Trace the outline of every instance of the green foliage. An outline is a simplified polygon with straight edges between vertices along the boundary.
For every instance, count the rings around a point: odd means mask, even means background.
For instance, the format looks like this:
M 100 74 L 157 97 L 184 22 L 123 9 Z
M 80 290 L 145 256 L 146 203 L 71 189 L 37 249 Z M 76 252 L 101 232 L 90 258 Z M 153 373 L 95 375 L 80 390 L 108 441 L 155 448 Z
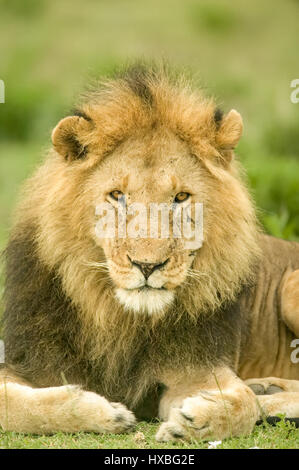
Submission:
M 4 14 L 11 15 L 13 18 L 18 17 L 22 17 L 22 18 L 26 17 L 30 19 L 34 16 L 38 15 L 42 12 L 44 4 L 45 4 L 45 0 L 26 0 L 26 3 L 22 0 L 0 0 L 0 6 L 1 10 Z
M 286 156 L 291 155 L 299 157 L 299 115 L 298 109 L 297 114 L 298 115 L 292 116 L 294 118 L 288 122 L 286 122 L 282 119 L 273 120 L 265 125 L 264 133 L 263 142 L 270 154 L 281 156 Z
M 204 27 L 208 32 L 216 34 L 223 34 L 232 32 L 238 23 L 237 12 L 235 8 L 228 5 L 224 5 L 214 0 L 207 0 L 199 2 L 195 2 L 191 7 L 190 13 L 195 27 L 200 30 Z

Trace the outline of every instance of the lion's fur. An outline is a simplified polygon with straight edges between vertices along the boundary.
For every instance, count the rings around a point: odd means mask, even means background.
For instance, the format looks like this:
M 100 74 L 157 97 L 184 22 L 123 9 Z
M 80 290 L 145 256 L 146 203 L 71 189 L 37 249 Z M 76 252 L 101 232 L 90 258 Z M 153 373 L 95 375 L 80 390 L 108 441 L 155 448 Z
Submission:
M 234 161 L 232 145 L 236 140 L 237 129 L 232 125 L 227 126 L 219 114 L 214 101 L 193 90 L 184 80 L 171 81 L 166 73 L 134 69 L 120 77 L 102 83 L 80 103 L 76 119 L 70 124 L 78 137 L 73 143 L 72 153 L 80 150 L 80 158 L 72 162 L 72 154 L 61 157 L 65 136 L 57 131 L 55 148 L 50 151 L 45 162 L 28 182 L 23 192 L 10 242 L 6 253 L 7 265 L 6 310 L 4 321 L 8 359 L 20 374 L 39 386 L 60 383 L 62 372 L 68 381 L 76 381 L 113 399 L 120 399 L 131 406 L 136 404 L 149 388 L 155 385 L 163 368 L 186 368 L 194 366 L 200 361 L 207 366 L 218 361 L 233 363 L 240 352 L 240 342 L 244 340 L 247 322 L 236 303 L 237 297 L 252 281 L 260 252 L 258 243 L 259 231 L 252 202 L 245 186 L 238 163 Z M 202 177 L 205 211 L 205 242 L 195 258 L 193 268 L 204 273 L 200 280 L 190 279 L 177 288 L 176 300 L 163 314 L 150 317 L 144 313 L 136 314 L 125 311 L 112 294 L 112 284 L 105 271 L 93 268 L 90 264 L 105 260 L 104 254 L 91 235 L 92 210 L 90 196 L 96 173 L 101 186 L 101 165 L 128 142 L 141 147 L 148 134 L 156 149 L 161 142 L 176 141 L 177 148 L 185 148 L 197 159 Z M 147 166 L 154 164 L 147 153 Z
M 190 373 L 200 364 L 203 369 L 220 364 L 228 364 L 236 368 L 240 358 L 240 352 L 247 339 L 248 331 L 248 320 L 238 304 L 229 305 L 210 316 L 193 319 L 184 311 L 179 319 L 169 316 L 165 316 L 153 326 L 151 318 L 145 315 L 138 317 L 125 314 L 118 306 L 117 315 L 112 311 L 110 326 L 111 335 L 104 329 L 93 333 L 94 324 L 87 332 L 82 325 L 79 311 L 65 295 L 58 275 L 41 265 L 36 256 L 32 233 L 23 233 L 22 237 L 11 241 L 7 254 L 9 258 L 7 272 L 7 308 L 5 318 L 5 340 L 7 361 L 17 375 L 26 379 L 36 386 L 49 386 L 60 385 L 66 380 L 70 383 L 79 383 L 86 389 L 95 391 L 112 400 L 119 400 L 133 408 L 148 392 L 156 389 L 161 378 L 167 371 L 184 369 L 185 374 L 190 368 Z M 174 309 L 182 310 L 179 305 L 175 304 Z M 24 256 L 23 263 L 18 261 Z M 37 283 L 39 295 L 36 295 Z M 104 327 L 108 327 L 108 319 Z

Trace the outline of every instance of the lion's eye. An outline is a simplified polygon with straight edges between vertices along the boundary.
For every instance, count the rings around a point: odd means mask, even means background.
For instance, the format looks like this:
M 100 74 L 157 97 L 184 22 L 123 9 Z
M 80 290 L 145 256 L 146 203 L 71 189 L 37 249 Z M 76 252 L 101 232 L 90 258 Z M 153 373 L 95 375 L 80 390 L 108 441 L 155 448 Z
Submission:
M 186 192 L 182 192 L 178 193 L 175 197 L 174 201 L 177 203 L 181 203 L 187 200 L 190 196 L 190 194 Z
M 123 197 L 124 195 L 121 191 L 117 190 L 116 190 L 109 192 L 109 196 L 113 199 L 117 201 Z

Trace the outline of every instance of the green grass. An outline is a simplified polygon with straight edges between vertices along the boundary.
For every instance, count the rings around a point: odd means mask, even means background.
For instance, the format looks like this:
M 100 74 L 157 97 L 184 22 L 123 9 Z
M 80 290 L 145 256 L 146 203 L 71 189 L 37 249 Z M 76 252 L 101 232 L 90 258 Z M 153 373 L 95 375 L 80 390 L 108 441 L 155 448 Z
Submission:
M 138 424 L 136 431 L 130 434 L 114 435 L 101 435 L 90 433 L 84 433 L 68 434 L 58 433 L 52 436 L 33 436 L 9 432 L 5 433 L 0 433 L 0 448 L 28 448 L 37 449 L 44 448 L 85 449 L 203 449 L 208 448 L 209 443 L 201 441 L 194 441 L 187 443 L 183 441 L 175 443 L 159 443 L 155 441 L 155 434 L 158 428 L 157 424 L 142 422 Z M 261 426 L 257 426 L 251 435 L 237 438 L 232 438 L 224 440 L 217 448 L 220 449 L 248 449 L 252 447 L 258 447 L 262 449 L 276 449 L 280 448 L 289 449 L 299 448 L 299 441 L 298 430 L 288 423 L 280 422 L 275 428 L 269 425 Z
M 260 220 L 269 233 L 288 239 L 299 240 L 299 106 L 290 102 L 290 82 L 298 76 L 297 50 L 299 2 L 295 0 L 276 0 L 274 8 L 272 0 L 240 0 L 234 3 L 229 0 L 153 0 L 147 3 L 136 0 L 85 0 L 84 5 L 78 0 L 55 2 L 44 0 L 0 0 L 1 27 L 0 31 L 1 59 L 0 79 L 6 82 L 6 104 L 0 104 L 0 250 L 5 246 L 20 185 L 38 163 L 49 141 L 50 132 L 60 118 L 68 114 L 79 92 L 89 80 L 111 72 L 114 66 L 135 58 L 164 58 L 179 68 L 187 68 L 207 93 L 215 95 L 225 112 L 234 107 L 242 113 L 245 126 L 244 136 L 237 150 L 240 159 L 247 171 L 249 186 L 259 209 Z M 203 443 L 158 445 L 153 438 L 158 425 L 141 423 L 137 429 L 144 434 L 144 439 L 136 440 L 134 434 L 118 436 L 102 436 L 91 434 L 64 435 L 60 433 L 50 437 L 26 436 L 14 433 L 0 433 L 0 447 L 7 448 L 186 448 L 208 447 Z M 237 439 L 228 439 L 219 447 L 232 448 L 299 448 L 299 431 L 281 422 L 277 427 L 257 428 L 251 436 Z M 4 280 L 0 275 L 0 292 Z

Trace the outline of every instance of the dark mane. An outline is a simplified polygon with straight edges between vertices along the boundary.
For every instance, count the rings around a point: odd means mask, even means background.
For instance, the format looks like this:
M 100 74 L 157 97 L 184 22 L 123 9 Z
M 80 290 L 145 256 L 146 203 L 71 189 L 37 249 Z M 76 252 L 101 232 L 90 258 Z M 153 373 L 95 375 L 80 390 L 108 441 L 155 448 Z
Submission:
M 129 87 L 133 93 L 141 99 L 146 105 L 152 106 L 154 98 L 150 88 L 149 84 L 155 77 L 155 72 L 153 68 L 149 68 L 142 64 L 135 64 L 122 71 L 118 78 L 122 79 Z
M 207 367 L 211 364 L 226 363 L 234 367 L 235 355 L 248 330 L 247 315 L 240 310 L 239 303 L 228 305 L 209 317 L 200 317 L 194 322 L 187 315 L 183 315 L 177 322 L 173 322 L 173 314 L 160 321 L 154 331 L 145 323 L 140 322 L 140 328 L 134 332 L 135 340 L 131 342 L 131 350 L 126 362 L 118 356 L 117 369 L 110 370 L 111 359 L 108 354 L 90 362 L 88 344 L 82 344 L 81 326 L 76 308 L 63 292 L 61 281 L 57 273 L 49 271 L 40 261 L 37 256 L 34 242 L 35 227 L 22 227 L 18 234 L 12 237 L 5 253 L 6 263 L 5 311 L 3 319 L 7 363 L 23 378 L 38 386 L 47 386 L 62 385 L 65 381 L 82 385 L 85 389 L 95 391 L 114 401 L 121 400 L 129 406 L 138 408 L 135 394 L 142 392 L 142 401 L 149 393 L 157 397 L 161 390 L 160 384 L 154 381 L 153 371 L 165 367 L 179 368 L 181 364 L 193 366 L 197 364 Z M 151 375 L 148 383 L 143 377 Z

